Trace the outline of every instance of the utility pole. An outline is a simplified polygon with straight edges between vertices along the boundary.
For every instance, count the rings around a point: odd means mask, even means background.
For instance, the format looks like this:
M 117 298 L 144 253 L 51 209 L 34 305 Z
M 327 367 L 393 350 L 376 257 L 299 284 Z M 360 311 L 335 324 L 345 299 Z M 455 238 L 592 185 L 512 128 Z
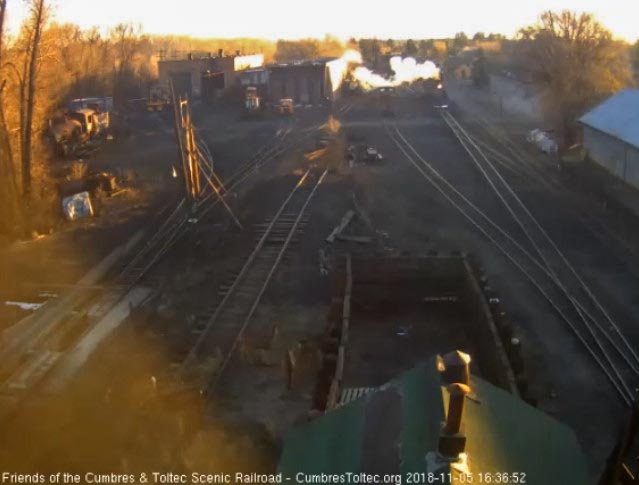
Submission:
M 183 179 L 186 185 L 190 178 L 188 175 L 187 167 L 185 163 L 185 155 L 183 139 L 181 131 L 182 122 L 181 119 L 181 97 L 177 98 L 173 82 L 170 78 L 169 81 L 169 85 L 171 96 L 171 102 L 174 112 L 174 126 L 176 139 L 178 146 L 179 157 L 183 170 Z M 186 193 L 190 195 L 190 191 L 187 185 L 186 189 Z
M 171 96 L 174 109 L 176 138 L 178 143 L 179 154 L 182 165 L 185 188 L 185 192 L 192 202 L 196 202 L 200 192 L 199 170 L 198 166 L 193 126 L 191 122 L 188 98 L 180 96 L 176 96 L 175 89 L 172 81 L 170 81 Z
M 188 106 L 188 100 L 184 100 L 184 104 L 183 121 L 186 140 L 186 152 L 190 178 L 189 187 L 190 185 L 190 195 L 195 200 L 200 192 L 201 188 L 200 184 L 199 167 L 197 156 L 197 151 L 189 107 Z
M 192 203 L 195 212 L 201 199 L 201 188 L 200 171 L 218 199 L 230 215 L 236 225 L 242 230 L 242 225 L 224 198 L 228 193 L 222 182 L 213 170 L 211 157 L 206 148 L 207 155 L 203 153 L 198 146 L 191 117 L 188 97 L 176 96 L 175 90 L 172 80 L 169 81 L 175 120 L 175 130 L 180 159 L 182 164 L 185 193 Z M 211 171 L 209 176 L 204 167 Z

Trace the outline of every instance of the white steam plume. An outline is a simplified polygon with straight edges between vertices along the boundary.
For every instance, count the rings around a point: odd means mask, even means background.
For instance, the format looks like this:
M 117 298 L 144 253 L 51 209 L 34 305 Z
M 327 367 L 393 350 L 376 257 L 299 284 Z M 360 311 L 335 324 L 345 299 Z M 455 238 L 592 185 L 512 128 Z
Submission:
M 386 78 L 361 65 L 353 70 L 353 75 L 363 88 L 367 89 L 371 89 L 383 87 L 393 87 L 398 86 L 404 83 L 411 83 L 421 79 L 435 79 L 439 78 L 440 70 L 433 62 L 428 60 L 423 63 L 417 63 L 415 59 L 411 57 L 401 58 L 401 56 L 395 56 L 390 59 L 390 67 L 394 74 L 390 78 Z M 341 57 L 348 63 L 362 64 L 362 58 L 360 52 L 349 50 Z
M 363 62 L 361 54 L 357 51 L 348 48 L 340 58 L 332 61 L 328 64 L 333 91 L 337 90 L 341 85 L 343 80 L 346 75 L 349 68 L 353 65 L 362 64 Z

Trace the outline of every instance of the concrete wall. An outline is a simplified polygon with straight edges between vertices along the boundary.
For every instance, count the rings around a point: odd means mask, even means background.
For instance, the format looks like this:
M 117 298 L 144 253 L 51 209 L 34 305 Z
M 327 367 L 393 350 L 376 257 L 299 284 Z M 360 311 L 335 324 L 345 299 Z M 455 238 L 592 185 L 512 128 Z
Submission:
M 639 189 L 639 148 L 633 147 L 618 139 L 587 126 L 584 126 L 583 135 L 583 144 L 591 159 L 621 179 Z

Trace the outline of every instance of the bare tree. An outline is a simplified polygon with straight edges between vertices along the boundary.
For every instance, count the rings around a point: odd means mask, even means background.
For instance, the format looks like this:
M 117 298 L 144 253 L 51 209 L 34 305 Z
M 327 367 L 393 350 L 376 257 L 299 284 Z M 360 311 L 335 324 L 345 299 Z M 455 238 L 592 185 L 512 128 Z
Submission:
M 4 43 L 4 26 L 6 15 L 7 4 L 7 0 L 0 0 L 0 67 L 2 64 L 2 58 Z
M 417 55 L 418 51 L 417 45 L 416 44 L 414 40 L 410 39 L 409 38 L 406 42 L 405 49 L 405 54 L 408 56 L 413 56 Z
M 128 96 L 132 94 L 134 89 L 134 60 L 139 49 L 139 40 L 141 32 L 141 27 L 139 24 L 127 23 L 118 25 L 109 31 L 109 36 L 114 48 L 115 55 L 114 84 L 114 94 L 116 101 L 120 102 Z
M 517 56 L 522 62 L 521 69 L 528 71 L 533 81 L 540 89 L 544 103 L 545 114 L 556 126 L 560 133 L 560 141 L 571 143 L 574 137 L 573 131 L 574 121 L 586 109 L 610 94 L 624 87 L 630 80 L 629 64 L 625 49 L 612 39 L 611 33 L 595 20 L 591 14 L 579 14 L 569 11 L 555 12 L 547 11 L 541 15 L 537 24 L 521 29 L 519 33 L 520 51 Z
M 5 78 L 0 78 L 0 179 L 5 181 L 1 189 L 3 205 L 2 219 L 4 224 L 3 232 L 7 232 L 16 226 L 19 216 L 18 197 L 17 184 L 15 176 L 14 162 L 11 144 L 5 116 L 4 101 L 4 93 L 6 82 Z M 0 70 L 4 63 L 4 30 L 7 6 L 7 0 L 0 0 Z
M 24 94 L 23 104 L 24 122 L 21 126 L 23 130 L 22 157 L 22 194 L 26 201 L 30 197 L 31 185 L 32 147 L 33 125 L 33 116 L 35 104 L 35 96 L 37 77 L 37 70 L 39 50 L 42 33 L 46 20 L 46 9 L 45 0 L 33 0 L 31 7 L 31 15 L 29 27 L 30 33 L 30 40 L 28 48 L 28 54 L 25 59 L 26 71 L 26 91 Z
M 639 40 L 637 40 L 633 45 L 632 44 L 630 56 L 631 54 L 631 60 L 635 68 L 635 69 L 639 69 Z
M 288 62 L 313 59 L 320 55 L 320 50 L 319 41 L 316 39 L 302 39 L 298 40 L 277 40 L 277 48 L 275 56 L 278 62 Z

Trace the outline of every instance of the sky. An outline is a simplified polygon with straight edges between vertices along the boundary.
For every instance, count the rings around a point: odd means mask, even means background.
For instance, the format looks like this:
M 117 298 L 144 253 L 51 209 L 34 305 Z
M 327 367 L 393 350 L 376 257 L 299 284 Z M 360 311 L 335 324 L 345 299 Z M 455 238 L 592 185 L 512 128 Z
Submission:
M 633 42 L 639 38 L 639 29 L 635 20 L 639 17 L 639 1 L 635 0 L 387 0 L 241 0 L 235 1 L 201 0 L 49 0 L 54 6 L 55 17 L 58 22 L 70 22 L 84 27 L 99 26 L 105 28 L 124 22 L 141 23 L 145 32 L 156 34 L 184 34 L 199 37 L 258 37 L 271 39 L 286 38 L 323 37 L 327 32 L 347 40 L 350 36 L 405 39 L 452 37 L 456 32 L 463 31 L 470 35 L 478 31 L 502 33 L 510 37 L 522 26 L 533 23 L 542 11 L 567 9 L 591 12 L 618 37 Z M 15 32 L 24 13 L 25 0 L 8 0 L 9 27 Z

